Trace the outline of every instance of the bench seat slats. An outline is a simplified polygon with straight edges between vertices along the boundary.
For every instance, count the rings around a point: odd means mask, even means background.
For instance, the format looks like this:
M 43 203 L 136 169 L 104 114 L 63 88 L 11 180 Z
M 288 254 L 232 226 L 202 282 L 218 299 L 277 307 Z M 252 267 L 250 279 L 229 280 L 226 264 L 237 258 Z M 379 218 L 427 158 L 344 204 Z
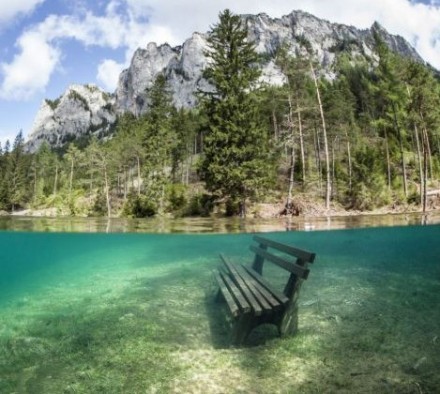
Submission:
M 317 254 L 312 253 L 284 244 L 265 238 L 258 236 L 254 236 L 253 239 L 261 245 L 263 245 L 274 248 L 278 250 L 286 253 L 296 257 L 304 261 L 312 264 Z
M 234 317 L 238 316 L 239 312 L 239 308 L 228 289 L 224 280 L 220 275 L 218 272 L 214 272 L 214 276 L 219 286 L 219 288 L 230 309 L 231 313 Z
M 255 254 L 252 267 L 232 262 L 221 253 L 220 256 L 222 263 L 215 275 L 219 287 L 216 300 L 226 304 L 233 317 L 231 340 L 233 345 L 243 344 L 252 330 L 262 324 L 272 324 L 276 326 L 280 335 L 294 335 L 298 329 L 298 296 L 304 279 L 308 278 L 309 270 L 306 264 L 314 262 L 315 254 L 265 238 L 254 236 L 256 244 L 249 247 Z M 262 274 L 265 261 L 288 271 L 289 275 L 283 290 L 277 290 Z
M 250 305 L 234 282 L 230 279 L 228 275 L 222 273 L 220 274 L 230 292 L 234 297 L 235 300 L 243 313 L 247 313 L 251 312 L 251 307 Z
M 234 263 L 234 267 L 239 276 L 241 277 L 248 288 L 252 293 L 256 300 L 259 304 L 264 312 L 265 313 L 270 313 L 272 310 L 272 306 L 267 300 L 264 296 L 259 290 L 259 286 L 255 286 L 253 282 L 249 280 L 249 277 L 246 271 L 242 270 L 240 266 L 235 264 Z
M 257 298 L 260 303 L 265 310 L 276 310 L 281 309 L 282 305 L 279 300 L 278 300 L 260 283 L 247 272 L 243 266 L 237 265 L 236 267 L 238 272 L 239 272 L 244 281 L 252 286 L 254 294 Z
M 279 300 L 283 305 L 288 303 L 289 299 L 288 297 L 281 292 L 273 288 L 273 287 L 270 283 L 254 270 L 251 268 L 244 266 L 245 270 L 253 277 L 265 288 Z
M 290 262 L 278 256 L 272 254 L 261 248 L 251 245 L 250 250 L 259 255 L 285 269 L 290 272 L 295 274 L 304 279 L 308 278 L 309 270 L 296 264 Z
M 258 316 L 262 314 L 262 309 L 252 292 L 243 280 L 236 270 L 234 265 L 230 263 L 226 257 L 222 255 L 220 255 L 225 265 L 229 271 L 233 279 L 236 284 L 242 291 L 242 292 L 254 311 L 255 315 Z

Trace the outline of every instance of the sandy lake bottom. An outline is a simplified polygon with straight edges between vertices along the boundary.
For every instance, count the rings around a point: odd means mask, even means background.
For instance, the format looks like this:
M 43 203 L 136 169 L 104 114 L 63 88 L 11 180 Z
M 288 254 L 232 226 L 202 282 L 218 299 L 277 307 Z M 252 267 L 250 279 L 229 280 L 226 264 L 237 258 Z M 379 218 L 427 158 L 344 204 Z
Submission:
M 245 348 L 228 347 L 228 323 L 222 306 L 214 302 L 215 286 L 211 273 L 218 266 L 218 253 L 222 252 L 240 262 L 250 262 L 253 258 L 248 248 L 253 234 L 139 234 L 0 232 L 0 393 L 345 393 L 436 393 L 440 387 L 440 225 L 430 225 L 324 231 L 271 232 L 264 236 L 316 252 L 317 257 L 300 295 L 299 332 L 295 337 L 278 338 L 271 327 L 261 327 L 252 334 Z M 286 280 L 285 272 L 268 269 L 266 273 L 275 284 Z

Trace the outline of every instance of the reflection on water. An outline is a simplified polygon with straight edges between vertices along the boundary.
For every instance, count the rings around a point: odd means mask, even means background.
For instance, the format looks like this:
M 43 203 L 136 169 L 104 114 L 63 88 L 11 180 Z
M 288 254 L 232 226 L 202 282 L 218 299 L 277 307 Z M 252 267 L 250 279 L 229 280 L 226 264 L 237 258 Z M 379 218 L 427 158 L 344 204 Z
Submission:
M 337 229 L 367 227 L 400 226 L 411 225 L 440 224 L 440 212 L 431 212 L 424 215 L 419 213 L 376 215 L 360 215 L 333 217 L 296 217 L 269 219 L 212 218 L 187 218 L 179 219 L 161 218 L 139 219 L 113 218 L 94 218 L 62 217 L 58 218 L 48 217 L 0 217 L 0 230 L 15 231 L 62 232 L 137 232 L 160 233 L 241 233 L 303 230 L 309 231 L 314 230 Z

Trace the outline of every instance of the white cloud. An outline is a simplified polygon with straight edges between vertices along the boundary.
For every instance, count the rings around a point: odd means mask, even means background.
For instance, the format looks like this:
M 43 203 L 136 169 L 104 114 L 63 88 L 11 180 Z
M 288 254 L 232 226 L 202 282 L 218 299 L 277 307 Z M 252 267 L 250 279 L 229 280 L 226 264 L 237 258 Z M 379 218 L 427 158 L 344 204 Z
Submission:
M 6 99 L 27 99 L 34 93 L 43 90 L 49 81 L 50 76 L 59 61 L 60 53 L 57 49 L 46 42 L 45 37 L 36 31 L 26 32 L 19 40 L 18 45 L 20 49 L 20 53 L 14 57 L 12 63 L 8 64 L 2 63 L 0 70 L 5 75 L 0 92 L 0 97 Z
M 347 0 L 297 0 L 293 3 L 288 0 L 216 0 L 215 2 L 202 0 L 110 0 L 103 15 L 96 15 L 82 7 L 79 14 L 71 15 L 51 15 L 39 24 L 32 27 L 19 38 L 16 46 L 20 49 L 10 63 L 1 63 L 0 68 L 3 78 L 0 87 L 0 97 L 26 98 L 45 88 L 53 73 L 59 66 L 63 48 L 63 39 L 73 39 L 87 46 L 96 46 L 112 48 L 124 48 L 126 52 L 126 60 L 120 63 L 110 59 L 103 59 L 97 69 L 97 80 L 110 90 L 115 88 L 119 71 L 128 64 L 136 48 L 146 46 L 148 42 L 154 41 L 159 44 L 167 42 L 171 45 L 179 45 L 195 31 L 205 32 L 217 21 L 219 12 L 228 7 L 235 13 L 257 13 L 264 12 L 275 18 L 290 13 L 294 7 L 334 22 L 349 24 L 362 28 L 368 28 L 376 20 L 392 33 L 401 35 L 414 45 L 421 55 L 435 67 L 440 68 L 440 7 L 402 0 L 360 0 L 348 2 Z M 28 10 L 45 0 L 15 0 L 13 6 L 0 5 L 0 17 L 22 11 Z
M 44 2 L 46 0 L 20 0 L 6 1 L 4 0 L 0 2 L 0 22 L 4 23 L 10 21 L 15 17 L 20 14 L 25 14 L 30 12 L 38 5 Z
M 287 0 L 239 0 L 216 0 L 215 2 L 202 0 L 148 0 L 151 24 L 169 26 L 173 35 L 182 40 L 188 37 L 194 31 L 206 31 L 217 20 L 218 13 L 225 8 L 229 8 L 235 13 L 246 13 L 255 14 L 264 12 L 273 17 L 279 17 L 289 14 L 293 9 L 306 11 L 319 17 L 333 22 L 342 23 L 355 26 L 359 28 L 369 28 L 376 21 L 383 25 L 390 33 L 401 35 L 414 45 L 423 58 L 440 69 L 440 7 L 436 1 L 437 6 L 411 2 L 407 0 L 358 0 L 354 1 L 340 0 L 298 0 L 294 2 Z M 146 0 L 126 0 L 130 6 L 137 9 L 141 8 Z
M 98 68 L 97 79 L 102 84 L 103 88 L 109 91 L 113 91 L 117 83 L 120 72 L 124 69 L 124 64 L 118 63 L 115 61 L 110 59 L 106 59 L 102 61 Z
M 26 99 L 43 90 L 47 85 L 61 58 L 62 44 L 63 39 L 73 39 L 87 46 L 97 46 L 114 49 L 119 48 L 126 48 L 126 61 L 119 64 L 109 59 L 102 61 L 97 70 L 97 79 L 108 89 L 113 91 L 116 86 L 118 73 L 127 66 L 135 50 L 151 41 L 161 42 L 168 41 L 177 45 L 178 38 L 174 37 L 169 27 L 163 25 L 146 23 L 144 16 L 140 11 L 121 12 L 121 2 L 111 1 L 107 7 L 105 15 L 97 16 L 88 11 L 84 12 L 80 15 L 50 15 L 43 22 L 34 26 L 20 37 L 15 45 L 20 49 L 10 63 L 0 63 L 0 74 L 4 75 L 0 87 L 0 98 L 7 99 Z

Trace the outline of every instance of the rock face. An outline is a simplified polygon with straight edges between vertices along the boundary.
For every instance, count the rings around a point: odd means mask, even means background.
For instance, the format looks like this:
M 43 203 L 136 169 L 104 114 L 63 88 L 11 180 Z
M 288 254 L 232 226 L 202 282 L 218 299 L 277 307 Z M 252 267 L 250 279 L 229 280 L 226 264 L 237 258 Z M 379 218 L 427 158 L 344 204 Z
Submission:
M 71 85 L 61 97 L 53 101 L 45 99 L 41 105 L 34 122 L 33 127 L 26 145 L 27 149 L 32 152 L 36 151 L 45 140 L 51 147 L 59 147 L 77 138 L 91 134 L 96 134 L 100 136 L 107 133 L 116 119 L 114 104 L 114 98 L 94 85 Z
M 116 93 L 116 105 L 118 112 L 130 111 L 135 114 L 142 113 L 148 106 L 147 91 L 152 85 L 158 73 L 164 72 L 173 95 L 174 104 L 178 107 L 191 107 L 195 105 L 194 93 L 199 89 L 204 89 L 208 88 L 206 81 L 202 77 L 202 72 L 207 62 L 204 52 L 207 48 L 206 36 L 195 32 L 190 39 L 186 40 L 183 46 L 172 48 L 167 44 L 157 47 L 155 43 L 151 43 L 144 49 L 138 49 L 133 57 L 129 68 L 121 73 Z
M 51 145 L 59 146 L 71 138 L 100 130 L 107 130 L 118 114 L 129 111 L 136 115 L 143 113 L 148 107 L 148 91 L 159 72 L 164 74 L 173 93 L 174 104 L 178 107 L 193 107 L 196 103 L 195 92 L 209 90 L 210 86 L 201 74 L 206 66 L 207 34 L 194 33 L 182 46 L 172 48 L 167 44 L 158 46 L 154 43 L 148 44 L 146 48 L 139 48 L 134 54 L 129 68 L 121 73 L 114 98 L 95 87 L 73 86 L 56 102 L 44 101 L 36 118 L 28 143 L 33 151 L 46 139 Z M 366 59 L 371 62 L 377 58 L 374 52 L 374 34 L 379 34 L 388 46 L 395 52 L 418 61 L 423 61 L 406 40 L 399 36 L 391 35 L 376 22 L 368 30 L 360 30 L 355 27 L 331 23 L 301 11 L 295 11 L 281 18 L 272 18 L 265 14 L 241 16 L 249 31 L 249 39 L 255 43 L 257 50 L 265 60 L 262 65 L 262 73 L 261 80 L 270 84 L 283 84 L 284 76 L 275 64 L 274 55 L 281 45 L 287 44 L 292 55 L 305 43 L 310 46 L 327 78 L 332 78 L 334 62 L 338 53 L 347 52 L 353 60 Z

